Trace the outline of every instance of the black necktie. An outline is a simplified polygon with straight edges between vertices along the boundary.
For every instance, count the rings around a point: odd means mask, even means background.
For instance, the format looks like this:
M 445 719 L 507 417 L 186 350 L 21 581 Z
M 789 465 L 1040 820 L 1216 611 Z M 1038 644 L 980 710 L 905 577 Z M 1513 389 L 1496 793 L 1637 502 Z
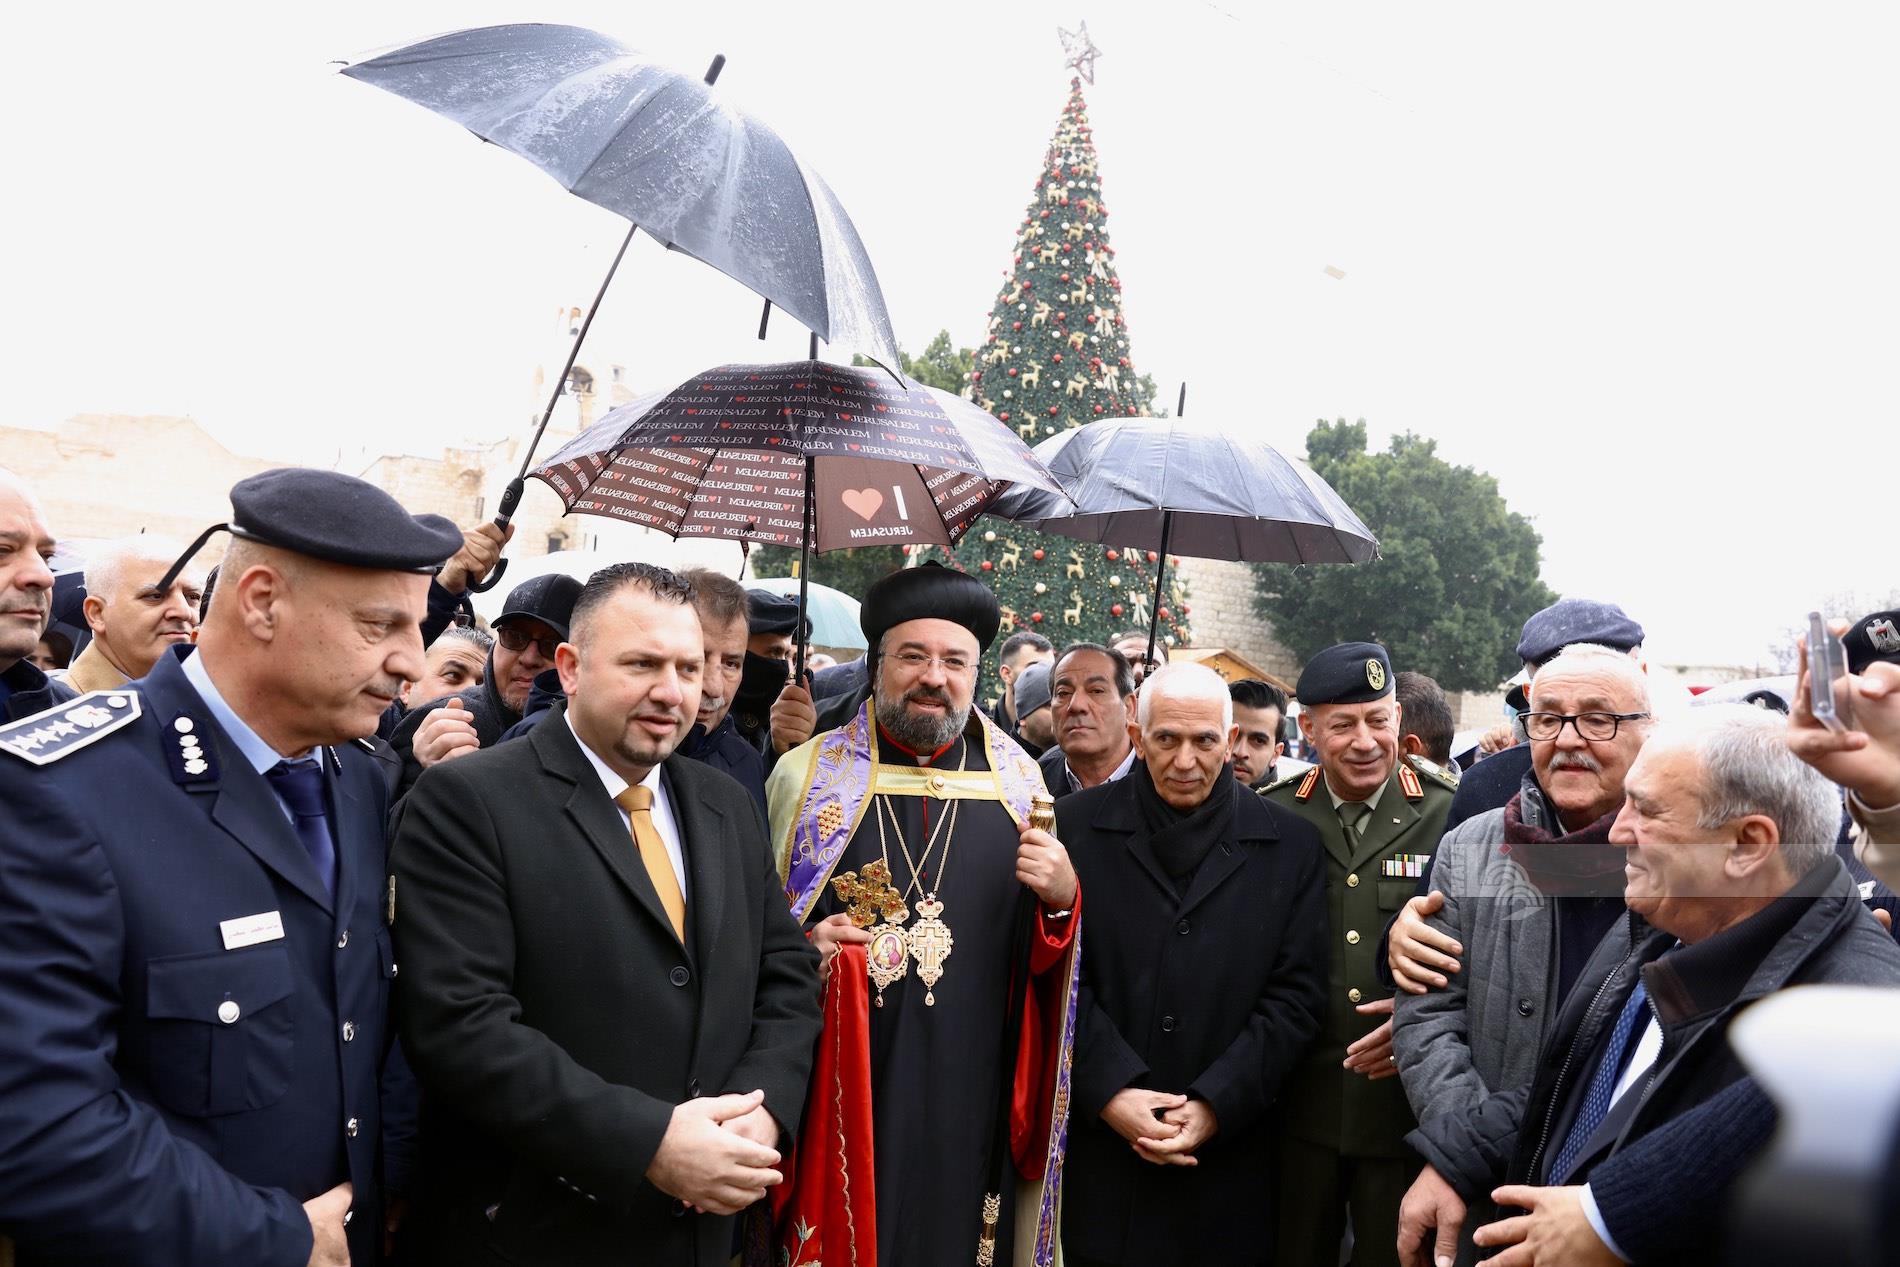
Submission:
M 329 819 L 322 771 L 319 763 L 313 759 L 293 763 L 280 762 L 266 773 L 274 790 L 291 812 L 296 833 L 314 865 L 327 893 L 333 894 L 336 874 L 336 849 Z

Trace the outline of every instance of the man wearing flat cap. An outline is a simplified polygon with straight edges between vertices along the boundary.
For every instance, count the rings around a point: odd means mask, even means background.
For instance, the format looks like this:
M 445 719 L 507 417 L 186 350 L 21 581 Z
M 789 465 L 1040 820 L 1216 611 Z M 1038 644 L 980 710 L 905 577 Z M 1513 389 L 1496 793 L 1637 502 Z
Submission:
M 198 642 L 168 650 L 144 679 L 61 704 L 0 734 L 0 1015 L 0 1221 L 16 1238 L 20 1264 L 374 1264 L 385 1236 L 380 1182 L 395 1186 L 379 1102 L 390 1046 L 385 1012 L 396 965 L 387 936 L 383 777 L 358 743 L 424 663 L 419 627 L 431 574 L 462 546 L 462 534 L 440 516 L 413 517 L 374 485 L 334 472 L 285 468 L 254 475 L 232 488 L 233 520 L 212 530 L 233 534 Z M 190 552 L 156 588 L 167 589 Z
M 548 574 L 522 582 L 509 592 L 503 611 L 492 623 L 496 644 L 490 649 L 482 682 L 464 694 L 417 704 L 397 727 L 389 742 L 404 763 L 398 794 L 407 793 L 427 767 L 496 744 L 521 719 L 538 675 L 553 671 L 556 647 L 568 638 L 570 617 L 582 588 L 582 582 L 564 574 Z
M 1414 1123 L 1391 1053 L 1391 996 L 1376 974 L 1377 945 L 1384 921 L 1409 898 L 1439 839 L 1454 784 L 1434 766 L 1399 754 L 1400 713 L 1389 656 L 1377 643 L 1351 642 L 1328 647 L 1310 658 L 1296 684 L 1302 732 L 1316 750 L 1317 766 L 1274 783 L 1261 795 L 1307 819 L 1319 832 L 1326 858 L 1330 936 L 1328 1000 L 1318 1041 L 1286 1085 L 1287 1120 L 1282 1152 L 1278 1263 L 1335 1263 L 1349 1219 L 1355 1265 L 1396 1263 L 1397 1212 L 1410 1178 L 1404 1136 Z
M 995 595 L 968 575 L 927 564 L 893 573 L 869 588 L 861 606 L 873 696 L 850 722 L 786 753 L 767 782 L 772 826 L 791 909 L 808 925 L 827 971 L 826 1024 L 792 1190 L 775 1196 L 782 1245 L 798 1263 L 845 1257 L 848 1239 L 876 1245 L 879 1261 L 914 1267 L 966 1267 L 986 1244 L 995 1263 L 1010 1263 L 1013 1244 L 1034 1243 L 1041 1262 L 1053 1244 L 1073 1033 L 1080 888 L 1066 851 L 1055 837 L 1030 825 L 1033 799 L 1046 793 L 1035 762 L 974 704 L 980 658 L 997 633 L 1001 614 Z M 848 1192 L 848 1221 L 831 1217 L 840 1192 Z

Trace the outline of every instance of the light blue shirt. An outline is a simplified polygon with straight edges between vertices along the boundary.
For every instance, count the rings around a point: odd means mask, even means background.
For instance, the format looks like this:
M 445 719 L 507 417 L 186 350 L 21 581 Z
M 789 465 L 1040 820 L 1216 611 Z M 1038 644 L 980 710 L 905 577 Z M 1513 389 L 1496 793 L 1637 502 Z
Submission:
M 237 747 L 249 765 L 261 775 L 289 758 L 277 752 L 234 711 L 215 686 L 198 653 L 194 651 L 182 661 L 181 670 L 226 735 Z M 274 797 L 288 821 L 295 821 L 287 804 L 279 797 Z
M 1609 1233 L 1590 1186 L 1586 1182 L 1580 1194 L 1580 1200 L 1583 1212 L 1592 1229 L 1606 1248 L 1621 1261 L 1628 1262 L 1628 1258 L 1620 1249 Z

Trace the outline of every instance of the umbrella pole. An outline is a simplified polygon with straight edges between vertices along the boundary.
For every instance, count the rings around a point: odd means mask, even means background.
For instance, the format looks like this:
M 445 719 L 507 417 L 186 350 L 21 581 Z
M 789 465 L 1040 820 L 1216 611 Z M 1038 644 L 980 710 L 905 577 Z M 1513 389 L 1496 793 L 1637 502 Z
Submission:
M 805 460 L 803 511 L 799 576 L 798 624 L 796 629 L 797 649 L 794 684 L 803 683 L 808 647 L 807 607 L 812 538 L 814 527 L 814 478 L 815 458 L 807 453 Z
M 1163 525 L 1158 558 L 1154 600 L 1151 613 L 1151 627 L 1145 660 L 1150 672 L 1156 664 L 1155 657 L 1164 581 L 1170 544 L 1172 523 L 1172 511 L 1164 511 Z
M 639 229 L 638 224 L 632 224 L 613 258 L 571 346 L 565 365 L 559 375 L 527 448 L 519 471 L 506 487 L 493 522 L 498 529 L 507 530 L 525 492 L 525 480 L 540 442 L 550 422 L 552 413 L 565 389 L 576 360 L 603 298 L 627 250 Z M 486 579 L 470 583 L 471 592 L 486 592 L 499 583 L 506 570 L 506 560 L 499 560 Z M 715 82 L 725 63 L 724 54 L 715 56 L 703 79 L 709 86 Z

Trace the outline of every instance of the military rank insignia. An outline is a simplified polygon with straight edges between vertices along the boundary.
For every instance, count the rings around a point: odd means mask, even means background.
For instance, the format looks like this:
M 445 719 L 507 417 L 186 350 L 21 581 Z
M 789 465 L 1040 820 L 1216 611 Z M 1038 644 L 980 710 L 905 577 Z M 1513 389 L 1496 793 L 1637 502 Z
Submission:
M 0 750 L 41 767 L 87 746 L 136 720 L 141 714 L 141 698 L 133 689 L 92 692 L 0 728 Z
M 1428 854 L 1411 854 L 1402 853 L 1391 855 L 1380 863 L 1380 878 L 1403 878 L 1416 879 L 1421 877 L 1432 856 Z

